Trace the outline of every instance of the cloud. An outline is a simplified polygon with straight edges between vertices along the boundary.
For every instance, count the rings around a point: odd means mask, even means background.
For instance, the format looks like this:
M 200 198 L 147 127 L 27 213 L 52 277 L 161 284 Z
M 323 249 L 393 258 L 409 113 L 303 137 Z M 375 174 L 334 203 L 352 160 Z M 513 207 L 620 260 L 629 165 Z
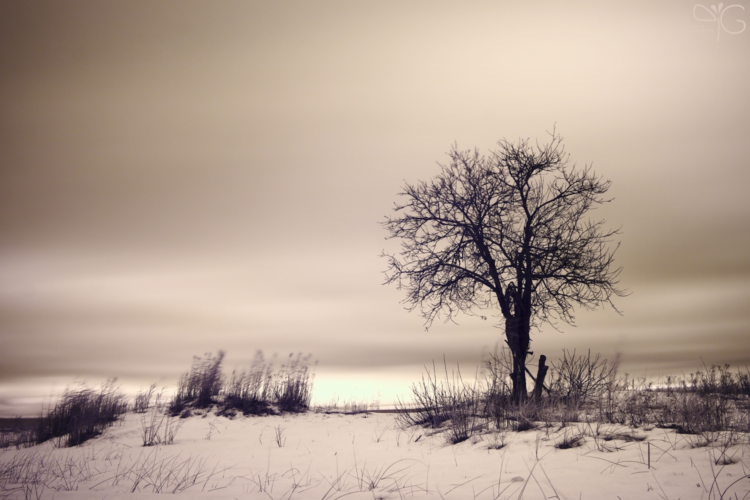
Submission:
M 434 358 L 479 364 L 484 346 L 493 347 L 503 332 L 476 318 L 459 318 L 459 326 L 436 324 L 425 334 L 419 313 L 402 310 L 403 292 L 382 285 L 380 250 L 399 251 L 377 224 L 389 213 L 403 184 L 431 178 L 450 147 L 491 149 L 500 138 L 539 138 L 556 125 L 574 162 L 589 165 L 612 182 L 613 202 L 595 213 L 623 231 L 616 264 L 623 265 L 622 284 L 634 293 L 617 304 L 624 316 L 605 310 L 579 314 L 579 327 L 544 328 L 534 336 L 533 350 L 553 356 L 564 347 L 615 353 L 619 348 L 630 367 L 671 370 L 701 359 L 743 363 L 748 315 L 750 204 L 746 195 L 750 70 L 745 62 L 747 33 L 717 39 L 691 19 L 693 4 L 637 2 L 606 6 L 584 2 L 525 5 L 473 2 L 458 5 L 413 2 L 274 4 L 107 4 L 85 3 L 73 5 L 1 4 L 0 15 L 0 139 L 0 384 L 18 384 L 41 377 L 120 376 L 139 382 L 176 380 L 195 354 L 226 348 L 228 363 L 247 363 L 257 348 L 269 353 L 312 352 L 327 380 L 391 373 L 410 378 Z

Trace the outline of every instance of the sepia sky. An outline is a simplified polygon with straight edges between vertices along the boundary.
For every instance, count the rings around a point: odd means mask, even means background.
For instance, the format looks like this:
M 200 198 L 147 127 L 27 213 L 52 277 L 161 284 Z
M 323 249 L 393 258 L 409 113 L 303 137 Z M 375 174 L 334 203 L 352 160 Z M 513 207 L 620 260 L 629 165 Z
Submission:
M 391 401 L 421 377 L 424 365 L 444 358 L 471 373 L 502 336 L 492 321 L 469 316 L 425 330 L 419 313 L 403 310 L 403 292 L 382 285 L 386 262 L 378 254 L 399 249 L 378 223 L 389 214 L 403 184 L 434 177 L 452 145 L 488 152 L 500 138 L 544 140 L 556 126 L 573 161 L 611 180 L 614 201 L 591 215 L 623 229 L 615 261 L 624 267 L 620 282 L 632 295 L 615 302 L 624 314 L 608 309 L 578 313 L 576 328 L 563 324 L 532 332 L 532 350 L 555 360 L 564 348 L 620 355 L 620 371 L 648 377 L 693 371 L 704 364 L 750 365 L 750 28 L 750 5 L 744 0 L 717 13 L 694 1 L 573 2 L 435 1 L 57 1 L 10 0 L 0 3 L 0 416 L 38 412 L 42 402 L 74 382 L 97 383 L 113 376 L 129 391 L 153 383 L 172 387 L 195 355 L 226 349 L 227 369 L 246 367 L 259 348 L 268 356 L 302 352 L 317 360 L 315 397 Z

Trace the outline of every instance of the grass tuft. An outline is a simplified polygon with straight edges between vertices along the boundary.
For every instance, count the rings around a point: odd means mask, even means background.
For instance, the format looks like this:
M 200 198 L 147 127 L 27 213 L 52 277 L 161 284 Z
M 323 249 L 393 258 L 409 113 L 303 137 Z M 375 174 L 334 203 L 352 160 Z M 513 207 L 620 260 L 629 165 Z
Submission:
M 248 372 L 233 372 L 228 381 L 222 372 L 221 366 L 225 353 L 221 351 L 215 356 L 209 353 L 202 357 L 195 357 L 190 371 L 184 374 L 180 379 L 177 393 L 169 404 L 168 411 L 171 416 L 189 417 L 197 410 L 209 410 L 215 406 L 219 415 L 231 418 L 240 413 L 247 415 L 265 415 L 286 412 L 294 413 L 308 411 L 312 396 L 312 376 L 309 369 L 310 356 L 290 355 L 287 361 L 278 370 L 274 370 L 272 363 L 266 362 L 262 352 L 258 351 L 254 357 Z
M 34 437 L 34 443 L 39 444 L 52 439 L 58 439 L 58 445 L 68 447 L 80 445 L 87 440 L 97 436 L 119 419 L 128 409 L 125 396 L 114 387 L 114 379 L 102 385 L 101 389 L 98 393 L 85 386 L 75 390 L 66 390 L 58 404 L 40 419 Z
M 566 430 L 563 436 L 560 440 L 556 441 L 554 447 L 558 449 L 570 449 L 582 446 L 585 441 L 583 433 L 575 431 L 569 432 Z
M 180 414 L 189 406 L 193 408 L 206 409 L 216 403 L 222 388 L 223 378 L 221 371 L 221 364 L 225 354 L 222 350 L 214 357 L 209 353 L 202 357 L 194 357 L 191 370 L 180 377 L 177 393 L 169 405 L 169 411 L 172 416 L 176 416 Z

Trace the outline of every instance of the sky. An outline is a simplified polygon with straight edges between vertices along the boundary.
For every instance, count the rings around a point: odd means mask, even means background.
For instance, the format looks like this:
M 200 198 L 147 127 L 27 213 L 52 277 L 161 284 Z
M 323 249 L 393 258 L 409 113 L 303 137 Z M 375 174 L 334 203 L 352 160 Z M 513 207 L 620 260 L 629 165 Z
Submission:
M 114 377 L 129 392 L 153 383 L 172 387 L 195 355 L 226 350 L 226 370 L 247 368 L 257 349 L 281 362 L 290 353 L 310 354 L 315 362 L 315 398 L 392 401 L 406 395 L 433 359 L 472 373 L 503 338 L 494 321 L 468 315 L 426 330 L 419 313 L 404 310 L 404 293 L 384 284 L 382 251 L 399 250 L 380 224 L 391 213 L 403 185 L 435 177 L 452 146 L 489 152 L 501 138 L 545 141 L 553 127 L 562 135 L 570 160 L 612 181 L 612 201 L 591 215 L 622 231 L 616 258 L 628 296 L 615 301 L 621 315 L 609 308 L 578 312 L 575 325 L 544 326 L 532 334 L 532 350 L 553 360 L 565 349 L 598 352 L 612 361 L 619 355 L 620 372 L 650 377 L 689 372 L 713 364 L 750 365 L 750 33 L 750 3 L 712 5 L 683 1 L 582 2 L 426 1 L 195 2 L 187 1 L 10 1 L 0 2 L 0 415 L 38 413 L 42 403 L 74 382 L 96 383 Z

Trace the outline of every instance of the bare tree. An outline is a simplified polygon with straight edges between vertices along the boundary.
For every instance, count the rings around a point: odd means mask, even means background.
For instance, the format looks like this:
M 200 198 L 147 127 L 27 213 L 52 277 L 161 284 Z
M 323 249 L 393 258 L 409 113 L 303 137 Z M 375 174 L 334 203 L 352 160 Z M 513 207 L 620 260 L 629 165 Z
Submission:
M 477 309 L 499 307 L 501 324 L 505 329 L 506 341 L 513 355 L 513 397 L 516 402 L 526 399 L 526 360 L 530 353 L 530 330 L 546 322 L 554 326 L 558 319 L 574 324 L 574 304 L 590 310 L 605 303 L 615 307 L 610 298 L 626 294 L 617 287 L 620 268 L 613 268 L 614 251 L 609 248 L 610 239 L 620 231 L 604 229 L 604 220 L 593 222 L 584 216 L 595 206 L 612 200 L 603 198 L 612 183 L 595 175 L 590 166 L 580 169 L 570 164 L 560 136 L 553 130 L 549 144 L 541 146 L 522 139 L 515 143 L 500 140 L 497 150 L 484 157 L 477 152 L 457 151 L 455 144 L 449 154 L 450 161 L 432 181 L 405 185 L 402 194 L 406 202 L 394 206 L 396 214 L 382 223 L 392 238 L 401 238 L 403 247 L 398 254 L 382 253 L 389 261 L 385 283 L 393 283 L 408 293 L 403 302 L 409 310 L 420 309 L 427 329 L 437 317 L 452 320 L 459 312 L 470 313 Z M 545 371 L 540 367 L 536 393 L 540 393 Z

